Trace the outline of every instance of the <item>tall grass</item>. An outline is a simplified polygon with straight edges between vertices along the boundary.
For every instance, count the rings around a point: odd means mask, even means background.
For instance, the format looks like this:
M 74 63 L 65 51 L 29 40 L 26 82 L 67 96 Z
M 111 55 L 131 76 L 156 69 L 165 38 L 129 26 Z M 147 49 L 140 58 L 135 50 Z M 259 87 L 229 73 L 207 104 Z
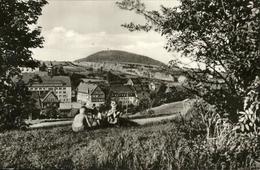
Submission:
M 113 128 L 93 130 L 80 133 L 73 133 L 69 127 L 57 128 L 53 129 L 35 130 L 25 132 L 23 131 L 10 131 L 0 134 L 0 168 L 37 169 L 110 169 L 157 169 L 160 164 L 163 160 L 160 156 L 163 152 L 167 142 L 171 140 L 171 134 L 174 128 L 171 123 L 167 124 L 163 124 L 143 127 Z
M 180 119 L 157 124 L 133 127 L 118 127 L 99 129 L 87 131 L 80 133 L 73 133 L 70 127 L 25 131 L 6 131 L 0 135 L 0 168 L 33 169 L 111 169 L 137 170 L 141 169 L 146 170 L 169 169 L 221 169 L 221 164 L 220 155 L 215 152 L 211 152 L 205 143 L 206 133 L 188 122 Z

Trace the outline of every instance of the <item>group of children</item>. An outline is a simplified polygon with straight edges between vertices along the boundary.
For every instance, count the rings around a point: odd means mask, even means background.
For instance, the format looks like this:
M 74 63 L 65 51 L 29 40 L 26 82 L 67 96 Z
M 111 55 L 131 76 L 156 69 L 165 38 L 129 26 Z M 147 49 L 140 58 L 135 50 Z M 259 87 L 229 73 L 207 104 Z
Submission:
M 120 117 L 120 112 L 116 110 L 116 102 L 112 101 L 111 104 L 111 109 L 107 111 L 102 114 L 100 111 L 95 108 L 93 110 L 89 109 L 88 109 L 84 106 L 82 106 L 79 110 L 79 114 L 77 114 L 74 118 L 72 125 L 72 129 L 75 133 L 76 132 L 82 131 L 89 128 L 101 126 L 103 124 L 108 123 L 106 124 L 111 124 L 113 125 L 118 123 L 119 115 Z

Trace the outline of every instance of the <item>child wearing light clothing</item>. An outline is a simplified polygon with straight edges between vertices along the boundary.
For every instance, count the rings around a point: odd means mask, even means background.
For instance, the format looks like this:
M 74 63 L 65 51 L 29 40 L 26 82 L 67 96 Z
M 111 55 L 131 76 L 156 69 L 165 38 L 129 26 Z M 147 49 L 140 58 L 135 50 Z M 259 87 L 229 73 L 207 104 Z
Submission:
M 85 126 L 91 127 L 90 123 L 89 123 L 87 115 L 85 114 L 86 110 L 86 108 L 85 107 L 81 107 L 79 111 L 79 115 L 78 113 L 74 118 L 72 125 L 72 129 L 74 132 L 78 132 L 82 131 L 86 128 Z

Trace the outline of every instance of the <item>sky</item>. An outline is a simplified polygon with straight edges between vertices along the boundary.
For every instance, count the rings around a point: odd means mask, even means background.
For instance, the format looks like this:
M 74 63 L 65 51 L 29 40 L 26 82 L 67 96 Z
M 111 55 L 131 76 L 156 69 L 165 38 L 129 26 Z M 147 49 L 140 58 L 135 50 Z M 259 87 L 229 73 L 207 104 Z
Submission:
M 129 32 L 126 28 L 122 28 L 121 24 L 132 22 L 141 24 L 146 22 L 143 17 L 132 12 L 120 9 L 116 4 L 116 0 L 49 0 L 49 3 L 43 9 L 43 14 L 39 18 L 38 25 L 42 27 L 42 35 L 45 39 L 44 48 L 33 49 L 33 57 L 40 60 L 73 61 L 82 58 L 99 51 L 104 50 L 121 50 L 135 53 L 151 57 L 152 58 L 167 63 L 180 55 L 176 53 L 170 53 L 165 50 L 164 47 L 166 40 L 157 33 L 152 31 L 150 32 Z M 148 10 L 156 10 L 160 9 L 160 5 L 169 6 L 177 6 L 177 0 L 143 0 Z

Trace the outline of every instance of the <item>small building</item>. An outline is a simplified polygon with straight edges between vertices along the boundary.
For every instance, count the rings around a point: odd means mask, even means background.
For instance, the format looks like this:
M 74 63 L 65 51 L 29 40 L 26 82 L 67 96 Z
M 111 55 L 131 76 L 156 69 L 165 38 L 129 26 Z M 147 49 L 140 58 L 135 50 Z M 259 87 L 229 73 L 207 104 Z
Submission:
M 105 94 L 101 88 L 100 89 L 99 85 L 92 83 L 81 82 L 77 88 L 77 102 L 81 103 L 85 103 L 87 105 L 85 106 L 91 108 L 95 107 L 99 107 L 100 105 L 105 103 Z
M 145 99 L 150 99 L 150 95 L 148 94 L 150 94 L 149 85 L 147 83 L 143 82 L 142 82 L 140 78 L 129 78 L 126 84 L 127 85 L 131 86 L 135 93 L 136 98 L 140 101 L 140 100 Z
M 60 103 L 59 99 L 58 98 L 53 91 L 51 91 L 45 92 L 47 91 L 42 92 L 38 91 L 39 92 L 34 91 L 36 92 L 32 92 L 32 96 L 35 101 L 35 105 L 38 111 L 36 112 L 31 112 L 29 116 L 29 119 L 34 119 L 39 118 L 40 114 L 40 112 L 44 110 L 45 108 L 50 107 L 54 107 L 58 108 Z
M 51 105 L 53 105 L 57 107 L 59 107 L 59 100 L 58 98 L 53 91 L 49 91 L 49 93 L 48 91 L 46 95 L 46 93 L 41 95 L 40 101 L 41 105 L 41 108 L 45 108 Z
M 141 86 L 142 82 L 141 82 L 140 78 L 129 78 L 127 81 L 126 85 L 135 86 Z
M 112 85 L 110 88 L 110 96 L 112 101 L 116 101 L 119 105 L 124 106 L 133 105 L 137 105 L 138 102 L 137 101 L 136 95 L 134 90 L 131 86 L 123 85 Z

